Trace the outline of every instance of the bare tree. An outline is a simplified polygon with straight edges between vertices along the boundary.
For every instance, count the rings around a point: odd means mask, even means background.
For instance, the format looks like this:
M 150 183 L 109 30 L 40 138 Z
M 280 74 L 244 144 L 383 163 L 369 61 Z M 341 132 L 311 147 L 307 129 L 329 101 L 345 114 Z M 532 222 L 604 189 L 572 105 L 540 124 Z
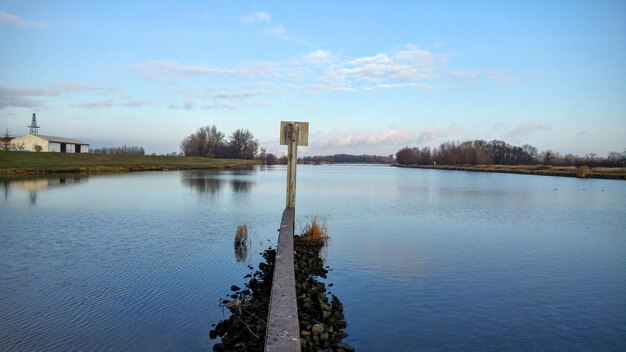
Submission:
M 11 147 L 11 140 L 8 129 L 7 128 L 0 144 L 0 151 L 9 151 Z
M 215 125 L 200 128 L 193 134 L 184 138 L 180 145 L 181 151 L 187 156 L 222 157 L 225 149 L 224 134 L 218 130 Z
M 255 155 L 256 155 L 259 144 L 250 131 L 246 129 L 239 129 L 234 131 L 230 138 L 229 143 L 229 157 L 241 159 L 254 159 Z

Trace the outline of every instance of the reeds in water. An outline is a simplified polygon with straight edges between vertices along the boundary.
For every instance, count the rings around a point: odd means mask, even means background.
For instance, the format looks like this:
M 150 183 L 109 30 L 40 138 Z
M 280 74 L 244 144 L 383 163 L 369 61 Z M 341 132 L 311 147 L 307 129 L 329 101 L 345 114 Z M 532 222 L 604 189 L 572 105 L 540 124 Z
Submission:
M 305 225 L 301 235 L 300 240 L 308 244 L 322 246 L 326 244 L 329 238 L 326 224 L 322 221 L 318 220 L 317 216 L 313 215 L 311 219 L 311 222 Z
M 246 225 L 238 225 L 235 236 L 234 245 L 235 256 L 238 261 L 245 261 L 247 257 L 248 251 L 248 230 Z

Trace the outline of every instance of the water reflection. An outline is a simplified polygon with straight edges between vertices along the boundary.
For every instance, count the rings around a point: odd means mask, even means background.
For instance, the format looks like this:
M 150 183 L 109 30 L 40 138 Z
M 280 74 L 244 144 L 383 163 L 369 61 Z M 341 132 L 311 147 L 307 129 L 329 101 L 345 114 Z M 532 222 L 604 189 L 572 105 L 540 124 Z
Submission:
M 248 248 L 250 240 L 248 238 L 248 234 L 247 225 L 239 225 L 236 231 L 234 243 L 234 251 L 237 262 L 241 262 L 246 260 L 248 253 Z
M 249 181 L 234 179 L 230 181 L 232 189 L 235 193 L 249 192 L 252 186 L 253 186 L 253 182 Z
M 227 173 L 224 172 L 218 173 L 211 171 L 206 171 L 201 170 L 197 171 L 185 172 L 181 174 L 181 180 L 184 185 L 193 189 L 200 193 L 206 193 L 214 195 L 221 191 L 226 186 L 230 184 L 232 191 L 236 193 L 249 193 L 256 183 L 254 181 L 238 178 L 232 178 L 231 176 L 253 175 L 254 170 L 234 170 Z
M 15 179 L 1 180 L 5 201 L 8 199 L 11 188 L 15 188 L 23 191 L 28 192 L 30 202 L 36 205 L 38 192 L 49 189 L 70 185 L 74 185 L 86 182 L 88 177 L 84 176 L 79 177 L 73 176 L 58 176 L 56 177 L 50 177 L 31 179 Z

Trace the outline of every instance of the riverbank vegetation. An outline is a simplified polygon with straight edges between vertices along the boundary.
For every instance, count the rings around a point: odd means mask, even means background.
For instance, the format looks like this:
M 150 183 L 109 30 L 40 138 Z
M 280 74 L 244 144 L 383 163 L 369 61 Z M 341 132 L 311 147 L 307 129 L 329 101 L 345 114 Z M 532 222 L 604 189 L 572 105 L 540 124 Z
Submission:
M 315 156 L 306 156 L 298 159 L 305 163 L 320 164 L 347 163 L 381 164 L 392 164 L 394 161 L 393 155 L 384 156 L 374 155 L 362 155 L 340 154 L 333 154 L 335 155 Z
M 397 163 L 404 165 L 526 165 L 575 166 L 586 165 L 590 167 L 626 167 L 626 149 L 623 153 L 617 152 L 611 152 L 605 157 L 601 157 L 593 153 L 589 153 L 584 156 L 579 156 L 571 154 L 563 154 L 550 150 L 539 152 L 536 147 L 526 144 L 519 146 L 514 146 L 502 141 L 496 140 L 488 142 L 481 140 L 475 140 L 463 142 L 448 141 L 435 148 L 425 147 L 420 148 L 414 147 L 406 147 L 399 150 L 396 154 Z
M 571 154 L 563 154 L 550 150 L 546 150 L 540 153 L 536 148 L 530 145 L 514 146 L 502 141 L 495 140 L 490 142 L 479 140 L 459 142 L 452 141 L 446 142 L 435 148 L 425 147 L 406 147 L 399 150 L 396 154 L 397 166 L 472 171 L 495 172 L 592 178 L 626 179 L 626 149 L 623 153 L 611 152 L 605 157 L 600 157 L 592 153 L 587 154 L 583 157 Z
M 213 158 L 252 159 L 258 155 L 259 143 L 250 130 L 244 129 L 235 130 L 227 139 L 224 133 L 218 130 L 216 126 L 212 125 L 199 128 L 196 132 L 184 138 L 180 143 L 180 147 L 185 156 L 201 156 Z
M 219 159 L 199 157 L 149 156 L 112 155 L 82 154 L 18 152 L 0 152 L 0 177 L 7 177 L 37 175 L 60 173 L 107 173 L 137 171 L 190 169 L 218 169 L 238 167 L 255 164 L 259 161 L 247 160 Z
M 90 150 L 90 153 L 96 154 L 111 155 L 130 155 L 141 156 L 145 155 L 145 151 L 143 147 L 135 146 L 129 146 L 125 145 L 120 147 L 100 147 Z

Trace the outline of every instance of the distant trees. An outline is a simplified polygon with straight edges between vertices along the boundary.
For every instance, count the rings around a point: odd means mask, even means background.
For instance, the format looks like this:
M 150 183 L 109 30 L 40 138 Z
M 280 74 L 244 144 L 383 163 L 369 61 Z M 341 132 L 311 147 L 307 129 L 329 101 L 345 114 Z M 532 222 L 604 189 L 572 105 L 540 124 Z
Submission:
M 232 133 L 228 143 L 228 157 L 238 159 L 254 159 L 255 155 L 256 155 L 259 144 L 250 131 L 246 129 L 238 129 Z
M 487 165 L 491 164 L 508 165 L 524 165 L 541 164 L 561 166 L 578 166 L 582 165 L 595 166 L 625 166 L 626 160 L 626 149 L 623 153 L 615 152 L 609 153 L 607 157 L 603 159 L 592 153 L 587 154 L 583 157 L 570 154 L 563 155 L 549 149 L 539 153 L 536 147 L 526 144 L 520 147 L 511 145 L 503 141 L 495 140 L 488 142 L 481 140 L 474 140 L 464 142 L 450 141 L 442 143 L 439 147 L 432 149 L 428 147 L 419 148 L 415 147 L 405 147 L 396 152 L 396 161 L 401 164 L 429 165 L 435 163 L 445 165 Z
M 323 163 L 374 163 L 391 164 L 393 161 L 393 156 L 364 155 L 338 154 L 333 155 L 319 156 L 309 156 L 298 158 L 306 162 Z
M 215 158 L 254 159 L 259 148 L 259 142 L 255 139 L 253 134 L 247 129 L 239 129 L 233 132 L 230 137 L 226 140 L 224 133 L 220 132 L 215 125 L 198 128 L 196 132 L 184 138 L 180 143 L 180 147 L 185 156 L 201 156 Z
M 111 155 L 128 155 L 141 156 L 145 155 L 145 151 L 143 147 L 133 146 L 129 146 L 125 145 L 120 147 L 105 147 L 95 148 L 90 151 L 94 154 Z
M 214 158 L 222 157 L 225 148 L 224 135 L 222 132 L 218 131 L 215 125 L 212 126 L 200 127 L 196 132 L 184 138 L 181 142 L 180 147 L 185 156 L 202 156 Z
M 7 130 L 6 128 L 4 136 L 1 138 L 0 147 L 0 151 L 9 151 L 11 147 L 11 140 L 12 140 L 10 136 L 8 128 Z

